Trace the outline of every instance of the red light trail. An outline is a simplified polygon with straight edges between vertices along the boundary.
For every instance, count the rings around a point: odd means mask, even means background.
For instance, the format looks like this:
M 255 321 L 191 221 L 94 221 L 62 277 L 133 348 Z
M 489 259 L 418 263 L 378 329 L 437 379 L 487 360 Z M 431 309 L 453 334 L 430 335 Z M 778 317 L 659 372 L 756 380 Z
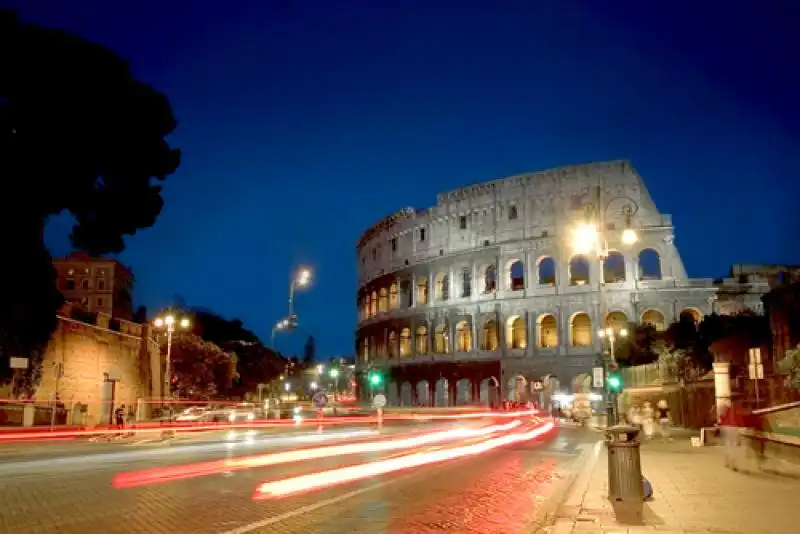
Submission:
M 527 432 L 519 432 L 487 439 L 478 443 L 433 451 L 414 453 L 403 456 L 356 465 L 264 483 L 257 488 L 254 499 L 273 499 L 325 488 L 424 465 L 452 460 L 459 458 L 481 454 L 500 447 L 533 439 L 542 435 L 554 428 L 554 422 L 547 422 Z
M 481 437 L 511 430 L 522 424 L 518 419 L 506 424 L 475 428 L 459 428 L 407 437 L 395 438 L 384 440 L 311 448 L 268 454 L 243 457 L 122 473 L 114 477 L 111 486 L 120 489 L 229 472 L 238 470 L 263 467 L 295 462 L 315 460 L 340 456 L 407 449 L 454 440 Z

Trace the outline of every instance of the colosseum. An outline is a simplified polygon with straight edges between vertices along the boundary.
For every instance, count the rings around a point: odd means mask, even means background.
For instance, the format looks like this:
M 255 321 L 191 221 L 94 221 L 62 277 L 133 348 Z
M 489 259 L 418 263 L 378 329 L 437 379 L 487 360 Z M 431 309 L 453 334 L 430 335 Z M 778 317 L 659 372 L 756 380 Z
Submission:
M 697 320 L 712 310 L 717 290 L 711 279 L 689 279 L 675 243 L 672 218 L 658 210 L 638 172 L 625 160 L 533 172 L 465 187 L 439 195 L 437 205 L 426 210 L 402 209 L 364 232 L 357 246 L 359 280 L 356 349 L 362 396 L 367 396 L 366 373 L 374 369 L 381 372 L 390 405 L 450 405 L 470 403 L 495 403 L 498 399 L 523 400 L 534 395 L 591 387 L 590 374 L 613 338 L 631 323 L 649 323 L 661 330 L 685 313 Z

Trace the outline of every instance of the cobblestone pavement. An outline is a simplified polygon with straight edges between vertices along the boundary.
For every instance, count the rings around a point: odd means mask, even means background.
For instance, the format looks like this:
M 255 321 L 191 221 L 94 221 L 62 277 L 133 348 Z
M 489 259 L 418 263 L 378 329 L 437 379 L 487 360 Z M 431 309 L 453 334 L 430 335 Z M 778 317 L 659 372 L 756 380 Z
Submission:
M 209 453 L 192 452 L 198 446 L 172 445 L 169 454 L 159 457 L 135 458 L 123 466 L 118 462 L 88 463 L 88 467 L 44 462 L 37 468 L 0 473 L 0 532 L 18 534 L 49 533 L 189 533 L 193 534 L 298 533 L 360 533 L 423 534 L 437 532 L 496 534 L 529 532 L 549 504 L 553 494 L 578 463 L 587 437 L 580 431 L 565 430 L 544 440 L 491 452 L 481 456 L 420 468 L 282 500 L 252 501 L 252 493 L 260 481 L 345 465 L 376 456 L 334 458 L 313 462 L 242 471 L 123 490 L 111 489 L 110 482 L 115 472 L 207 460 Z M 230 456 L 243 454 L 232 449 Z
M 747 475 L 726 469 L 722 447 L 691 447 L 688 437 L 668 442 L 657 440 L 642 445 L 641 453 L 643 473 L 653 486 L 654 496 L 652 500 L 644 504 L 643 525 L 627 525 L 618 523 L 607 497 L 608 489 L 608 467 L 605 447 L 602 447 L 592 470 L 578 512 L 571 517 L 558 520 L 547 532 L 554 534 L 581 534 L 600 533 L 611 534 L 666 533 L 767 534 L 793 534 L 800 531 L 800 508 L 796 505 L 798 480 L 762 475 Z

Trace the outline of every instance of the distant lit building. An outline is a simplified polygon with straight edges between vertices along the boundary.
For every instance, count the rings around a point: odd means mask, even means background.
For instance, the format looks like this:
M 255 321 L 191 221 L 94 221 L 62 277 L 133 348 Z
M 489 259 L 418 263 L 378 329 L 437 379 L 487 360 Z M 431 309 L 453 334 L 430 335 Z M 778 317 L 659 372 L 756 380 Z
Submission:
M 118 261 L 106 258 L 93 257 L 85 253 L 74 253 L 66 257 L 52 260 L 57 272 L 57 286 L 67 301 L 90 312 L 101 312 L 122 319 L 131 320 L 133 315 L 132 304 L 132 296 L 134 277 L 131 270 Z

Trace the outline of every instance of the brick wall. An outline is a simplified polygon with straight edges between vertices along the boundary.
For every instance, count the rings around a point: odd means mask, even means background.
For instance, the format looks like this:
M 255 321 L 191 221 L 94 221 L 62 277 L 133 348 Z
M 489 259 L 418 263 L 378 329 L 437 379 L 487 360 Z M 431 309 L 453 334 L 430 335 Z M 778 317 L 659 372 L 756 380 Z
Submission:
M 122 403 L 129 407 L 135 407 L 137 399 L 159 397 L 162 372 L 158 346 L 149 337 L 149 328 L 131 322 L 117 327 L 121 331 L 109 330 L 107 318 L 99 317 L 96 326 L 60 316 L 58 326 L 46 351 L 43 364 L 43 375 L 35 396 L 38 401 L 52 400 L 57 388 L 59 397 L 68 407 L 78 402 L 88 405 L 88 425 L 106 423 L 111 402 L 111 384 L 104 378 L 116 379 L 114 397 L 116 406 Z M 60 378 L 58 374 L 59 363 L 62 369 Z

